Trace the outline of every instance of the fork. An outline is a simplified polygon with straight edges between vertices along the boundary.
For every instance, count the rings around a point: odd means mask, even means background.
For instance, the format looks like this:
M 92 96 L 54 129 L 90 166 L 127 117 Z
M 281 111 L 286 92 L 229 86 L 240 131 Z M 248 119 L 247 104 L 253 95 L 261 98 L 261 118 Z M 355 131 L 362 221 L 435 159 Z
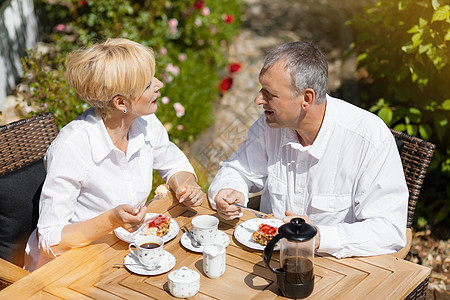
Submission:
M 232 204 L 234 205 L 244 209 L 248 210 L 253 213 L 256 217 L 264 219 L 273 217 L 273 215 L 271 214 L 267 214 L 258 212 L 252 209 L 242 205 L 235 203 Z

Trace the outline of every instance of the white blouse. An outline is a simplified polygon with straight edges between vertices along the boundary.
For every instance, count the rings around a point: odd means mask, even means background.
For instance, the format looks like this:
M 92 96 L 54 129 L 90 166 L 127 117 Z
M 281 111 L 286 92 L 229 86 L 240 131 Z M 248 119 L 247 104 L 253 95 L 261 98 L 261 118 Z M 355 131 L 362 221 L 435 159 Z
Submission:
M 169 140 L 166 130 L 154 114 L 137 118 L 130 127 L 129 134 L 129 142 L 126 154 L 117 148 L 112 141 L 101 118 L 95 114 L 95 110 L 91 108 L 62 129 L 47 151 L 44 160 L 47 172 L 40 199 L 40 211 L 38 224 L 39 246 L 47 255 L 52 256 L 50 246 L 59 244 L 61 240 L 61 231 L 66 224 L 85 221 L 121 204 L 128 204 L 135 206 L 148 197 L 152 189 L 153 168 L 167 182 L 172 175 L 181 171 L 189 172 L 195 175 L 193 168 L 181 150 Z M 31 237 L 35 236 L 34 232 Z
M 394 138 L 387 126 L 375 115 L 346 102 L 327 95 L 326 113 L 320 130 L 316 139 L 312 145 L 303 147 L 299 142 L 295 131 L 287 128 L 273 129 L 266 126 L 264 114 L 253 124 L 243 145 L 227 160 L 221 163 L 220 168 L 209 189 L 209 200 L 215 208 L 214 198 L 222 188 L 232 188 L 243 193 L 247 197 L 249 192 L 262 191 L 260 210 L 280 218 L 285 217 L 285 211 L 289 210 L 299 215 L 307 215 L 319 228 L 321 239 L 319 251 L 339 257 L 356 256 L 364 256 L 396 252 L 406 244 L 406 229 L 408 192 L 401 161 Z

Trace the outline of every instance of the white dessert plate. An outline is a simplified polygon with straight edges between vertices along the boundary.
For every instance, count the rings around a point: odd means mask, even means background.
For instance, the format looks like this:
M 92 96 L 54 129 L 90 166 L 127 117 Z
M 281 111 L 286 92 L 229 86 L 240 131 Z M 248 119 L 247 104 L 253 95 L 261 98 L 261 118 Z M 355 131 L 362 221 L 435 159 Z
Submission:
M 129 232 L 123 228 L 119 227 L 115 229 L 114 228 L 114 232 L 117 237 L 122 240 L 126 242 L 130 243 L 134 242 L 136 236 L 143 235 L 141 231 L 140 233 L 134 235 L 134 234 Z M 171 219 L 169 231 L 167 234 L 162 237 L 165 243 L 171 240 L 176 237 L 179 231 L 179 226 L 177 222 L 172 218 Z M 145 219 L 146 220 L 161 214 L 155 213 L 147 213 Z
M 285 223 L 280 219 L 270 218 L 266 219 L 258 218 L 254 218 L 241 223 L 235 228 L 234 232 L 234 236 L 238 242 L 252 249 L 259 250 L 264 250 L 265 246 L 262 245 L 254 241 L 252 237 L 253 232 L 256 231 L 261 223 L 267 224 L 278 228 Z M 279 246 L 277 244 L 274 248 L 274 250 L 279 250 Z
M 196 247 L 193 246 L 190 238 L 185 231 L 181 237 L 180 241 L 183 246 L 189 250 L 199 253 L 203 253 L 204 246 Z M 225 247 L 229 246 L 230 241 L 230 237 L 224 232 L 218 229 L 217 234 L 217 235 L 213 243 L 221 244 Z M 193 233 L 192 229 L 190 233 Z
M 160 263 L 154 268 L 147 268 L 143 265 L 140 262 L 136 255 L 130 253 L 126 256 L 124 260 L 125 266 L 128 270 L 134 273 L 141 275 L 157 275 L 165 273 L 171 270 L 175 266 L 176 260 L 174 256 L 169 252 L 163 249 L 163 252 Z

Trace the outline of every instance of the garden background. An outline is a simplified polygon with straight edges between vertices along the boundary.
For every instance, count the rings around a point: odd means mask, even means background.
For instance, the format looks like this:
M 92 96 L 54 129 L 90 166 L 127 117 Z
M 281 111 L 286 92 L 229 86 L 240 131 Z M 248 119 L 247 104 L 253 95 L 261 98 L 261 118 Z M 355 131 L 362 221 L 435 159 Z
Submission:
M 417 136 L 436 144 L 437 148 L 419 199 L 414 221 L 415 235 L 414 242 L 408 259 L 432 267 L 434 271 L 430 283 L 435 297 L 449 296 L 449 249 L 450 155 L 448 122 L 450 118 L 450 87 L 445 81 L 449 76 L 450 0 L 366 0 L 355 3 L 351 1 L 310 0 L 294 1 L 241 0 L 129 1 L 110 0 L 92 1 L 35 1 L 36 8 L 45 21 L 43 41 L 23 59 L 24 76 L 14 92 L 18 100 L 17 113 L 20 118 L 48 111 L 53 112 L 60 128 L 84 111 L 87 107 L 67 84 L 64 77 L 64 60 L 67 53 L 75 49 L 111 37 L 125 37 L 152 47 L 156 53 L 157 75 L 165 84 L 157 113 L 172 138 L 192 159 L 205 192 L 219 161 L 227 157 L 245 138 L 246 129 L 261 112 L 251 103 L 259 88 L 257 77 L 265 51 L 282 42 L 296 40 L 313 41 L 326 54 L 330 67 L 329 93 L 376 113 L 392 128 Z

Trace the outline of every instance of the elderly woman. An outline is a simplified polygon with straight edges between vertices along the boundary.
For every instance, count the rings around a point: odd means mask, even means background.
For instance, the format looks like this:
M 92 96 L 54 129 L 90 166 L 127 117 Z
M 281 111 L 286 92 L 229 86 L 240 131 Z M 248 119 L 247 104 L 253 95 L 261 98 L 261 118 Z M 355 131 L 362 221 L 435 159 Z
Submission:
M 85 246 L 119 226 L 131 232 L 137 230 L 144 221 L 146 209 L 141 203 L 148 197 L 152 189 L 152 172 L 154 168 L 175 193 L 178 200 L 188 206 L 199 206 L 205 198 L 197 182 L 193 168 L 182 151 L 169 141 L 168 134 L 156 116 L 157 102 L 163 83 L 155 77 L 155 60 L 152 50 L 135 42 L 124 39 L 108 39 L 107 41 L 69 54 L 66 61 L 66 77 L 82 99 L 93 107 L 63 128 L 46 153 L 45 159 L 47 174 L 40 200 L 40 214 L 37 229 L 30 236 L 26 250 L 25 269 L 32 271 L 57 256 L 72 248 Z

